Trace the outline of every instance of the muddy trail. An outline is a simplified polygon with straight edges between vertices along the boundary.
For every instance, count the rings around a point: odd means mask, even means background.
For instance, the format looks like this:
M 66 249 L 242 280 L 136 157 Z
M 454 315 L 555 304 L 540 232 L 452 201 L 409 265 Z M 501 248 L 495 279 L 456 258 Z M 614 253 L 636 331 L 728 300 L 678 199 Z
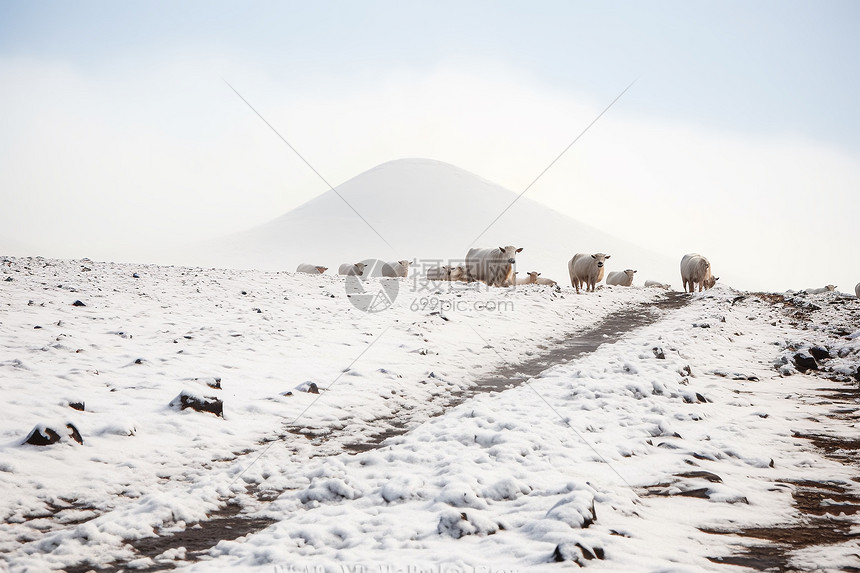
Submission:
M 465 402 L 478 394 L 503 391 L 520 385 L 551 367 L 567 363 L 592 352 L 604 344 L 612 344 L 632 330 L 652 324 L 670 312 L 686 305 L 693 299 L 690 295 L 677 292 L 668 292 L 653 303 L 638 305 L 610 315 L 594 328 L 547 342 L 545 352 L 528 358 L 516 365 L 506 364 L 479 379 L 467 390 L 449 395 L 442 406 L 442 412 Z M 275 521 L 243 515 L 240 505 L 228 505 L 205 521 L 189 525 L 184 531 L 128 542 L 137 555 L 131 560 L 103 565 L 84 564 L 66 569 L 67 573 L 86 573 L 92 570 L 102 573 L 118 573 L 127 569 L 132 560 L 149 557 L 157 562 L 148 567 L 135 566 L 136 571 L 163 571 L 198 560 L 222 540 L 233 540 L 262 530 Z M 374 421 L 383 429 L 366 440 L 344 446 L 345 452 L 353 454 L 381 448 L 387 439 L 405 434 L 424 421 L 395 416 Z M 303 435 L 318 444 L 333 436 L 306 435 L 298 428 L 287 428 L 291 434 Z M 257 497 L 257 501 L 270 501 L 278 496 L 269 491 Z M 154 558 L 171 551 L 178 554 L 178 560 Z M 345 429 L 332 432 L 344 432 L 349 431 Z

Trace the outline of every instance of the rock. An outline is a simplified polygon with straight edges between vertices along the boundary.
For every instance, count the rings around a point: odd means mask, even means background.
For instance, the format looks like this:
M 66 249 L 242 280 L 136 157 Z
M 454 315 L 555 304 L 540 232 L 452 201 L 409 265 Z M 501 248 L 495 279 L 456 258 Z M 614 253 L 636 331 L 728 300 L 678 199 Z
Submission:
M 307 392 L 309 393 L 320 394 L 317 384 L 313 382 L 311 382 L 308 387 Z
M 223 417 L 223 401 L 217 397 L 207 396 L 198 396 L 184 390 L 174 399 L 170 403 L 171 407 L 179 406 L 181 411 L 190 408 L 199 412 L 207 412 L 212 413 L 219 417 Z
M 76 410 L 81 411 L 85 411 L 85 403 L 82 401 L 78 402 L 69 402 L 69 407 Z
M 221 384 L 221 378 L 219 377 L 215 377 L 214 380 L 210 380 L 206 382 L 206 385 L 214 389 L 222 389 Z
M 132 277 L 135 278 L 140 278 L 140 277 L 139 273 L 135 272 L 136 273 L 133 273 Z
M 657 359 L 665 359 L 665 355 L 664 350 L 660 347 L 653 347 L 652 351 Z
M 86 305 L 86 304 L 79 300 L 77 300 L 71 305 L 78 307 L 85 307 Z
M 723 483 L 721 477 L 711 472 L 703 470 L 692 470 L 694 471 L 685 472 L 677 474 L 673 474 L 677 477 L 692 479 L 704 479 L 710 482 L 715 483 Z
M 705 403 L 709 402 L 702 394 L 698 393 L 696 393 L 696 397 L 699 402 L 701 403 Z
M 36 427 L 31 432 L 25 441 L 25 443 L 38 446 L 43 446 L 53 444 L 60 440 L 60 435 L 52 429 L 47 427 L 43 428 Z
M 825 360 L 831 358 L 830 352 L 825 348 L 821 346 L 814 346 L 808 349 L 809 354 L 817 361 Z
M 6 277 L 5 281 L 8 282 L 12 282 L 14 279 L 11 277 Z
M 602 560 L 606 556 L 602 547 L 590 547 L 580 542 L 564 542 L 557 545 L 551 557 L 551 561 L 558 562 L 572 561 L 581 566 L 586 565 L 582 560 L 588 561 L 596 559 Z
M 805 351 L 797 352 L 793 357 L 793 361 L 798 371 L 803 372 L 810 370 L 818 370 L 818 364 L 811 354 Z
M 56 443 L 62 439 L 60 433 L 51 428 L 43 426 L 36 426 L 28 436 L 24 443 L 39 446 L 44 446 Z M 68 422 L 65 427 L 67 432 L 66 435 L 78 443 L 83 445 L 83 440 L 81 435 L 75 426 Z

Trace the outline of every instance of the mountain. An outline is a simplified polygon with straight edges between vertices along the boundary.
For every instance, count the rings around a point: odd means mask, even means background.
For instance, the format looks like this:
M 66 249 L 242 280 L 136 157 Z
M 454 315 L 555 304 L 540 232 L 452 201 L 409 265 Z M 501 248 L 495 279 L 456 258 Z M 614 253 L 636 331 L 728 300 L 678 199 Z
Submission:
M 613 256 L 607 264 L 608 270 L 638 269 L 634 284 L 641 284 L 648 278 L 672 283 L 679 289 L 678 261 L 661 256 L 559 213 L 524 196 L 520 198 L 510 190 L 450 164 L 428 159 L 401 159 L 378 165 L 329 191 L 259 227 L 209 244 L 206 265 L 293 271 L 300 262 L 329 266 L 329 273 L 336 272 L 338 264 L 368 259 L 433 261 L 464 258 L 470 246 L 494 247 L 514 244 L 525 249 L 518 257 L 517 267 L 522 276 L 528 271 L 537 270 L 563 284 L 568 284 L 567 261 L 577 252 L 605 252 Z M 611 213 L 588 214 L 598 223 L 611 220 Z M 490 226 L 494 219 L 513 201 L 514 205 Z M 478 235 L 489 226 L 488 230 L 472 245 Z

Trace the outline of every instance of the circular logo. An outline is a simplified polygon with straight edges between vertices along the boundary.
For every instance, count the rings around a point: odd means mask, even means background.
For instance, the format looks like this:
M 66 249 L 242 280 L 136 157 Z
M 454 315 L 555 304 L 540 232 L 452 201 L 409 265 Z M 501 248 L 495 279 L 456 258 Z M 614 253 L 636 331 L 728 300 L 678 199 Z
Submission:
M 399 279 L 394 268 L 389 264 L 377 259 L 368 259 L 361 262 L 364 266 L 360 275 L 357 270 L 346 275 L 345 284 L 346 294 L 351 303 L 361 311 L 372 313 L 384 311 L 392 305 L 397 296 L 399 289 Z

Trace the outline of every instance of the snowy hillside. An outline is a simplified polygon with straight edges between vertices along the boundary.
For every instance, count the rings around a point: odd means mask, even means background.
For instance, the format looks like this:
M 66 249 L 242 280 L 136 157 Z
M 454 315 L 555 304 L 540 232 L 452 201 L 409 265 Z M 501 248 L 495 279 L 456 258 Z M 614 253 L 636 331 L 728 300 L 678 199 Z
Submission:
M 355 570 L 562 571 L 573 562 L 604 571 L 739 571 L 736 566 L 835 570 L 857 564 L 860 487 L 857 483 L 856 395 L 860 366 L 860 301 L 834 293 L 793 297 L 735 292 L 723 286 L 696 296 L 639 288 L 607 287 L 587 296 L 537 285 L 509 290 L 437 285 L 413 293 L 406 278 L 391 309 L 367 314 L 350 305 L 341 277 L 5 257 L 0 268 L 0 394 L 5 398 L 0 430 L 0 565 L 13 571 L 161 569 L 279 571 Z M 59 440 L 49 446 L 24 443 L 52 435 Z
M 429 159 L 403 159 L 382 164 L 339 185 L 336 190 L 349 204 L 331 190 L 261 227 L 213 244 L 194 258 L 208 265 L 271 270 L 293 270 L 302 262 L 325 265 L 334 270 L 339 264 L 373 258 L 385 260 L 462 260 L 470 246 L 503 246 L 512 244 L 525 249 L 517 259 L 520 274 L 534 270 L 569 285 L 566 262 L 577 252 L 603 252 L 611 254 L 608 270 L 637 269 L 637 285 L 650 278 L 680 287 L 677 267 L 683 252 L 659 255 L 635 246 L 635 237 L 625 236 L 623 229 L 609 229 L 612 213 L 582 213 L 577 222 L 523 196 L 472 245 L 474 241 L 515 198 L 518 194 L 454 166 Z

